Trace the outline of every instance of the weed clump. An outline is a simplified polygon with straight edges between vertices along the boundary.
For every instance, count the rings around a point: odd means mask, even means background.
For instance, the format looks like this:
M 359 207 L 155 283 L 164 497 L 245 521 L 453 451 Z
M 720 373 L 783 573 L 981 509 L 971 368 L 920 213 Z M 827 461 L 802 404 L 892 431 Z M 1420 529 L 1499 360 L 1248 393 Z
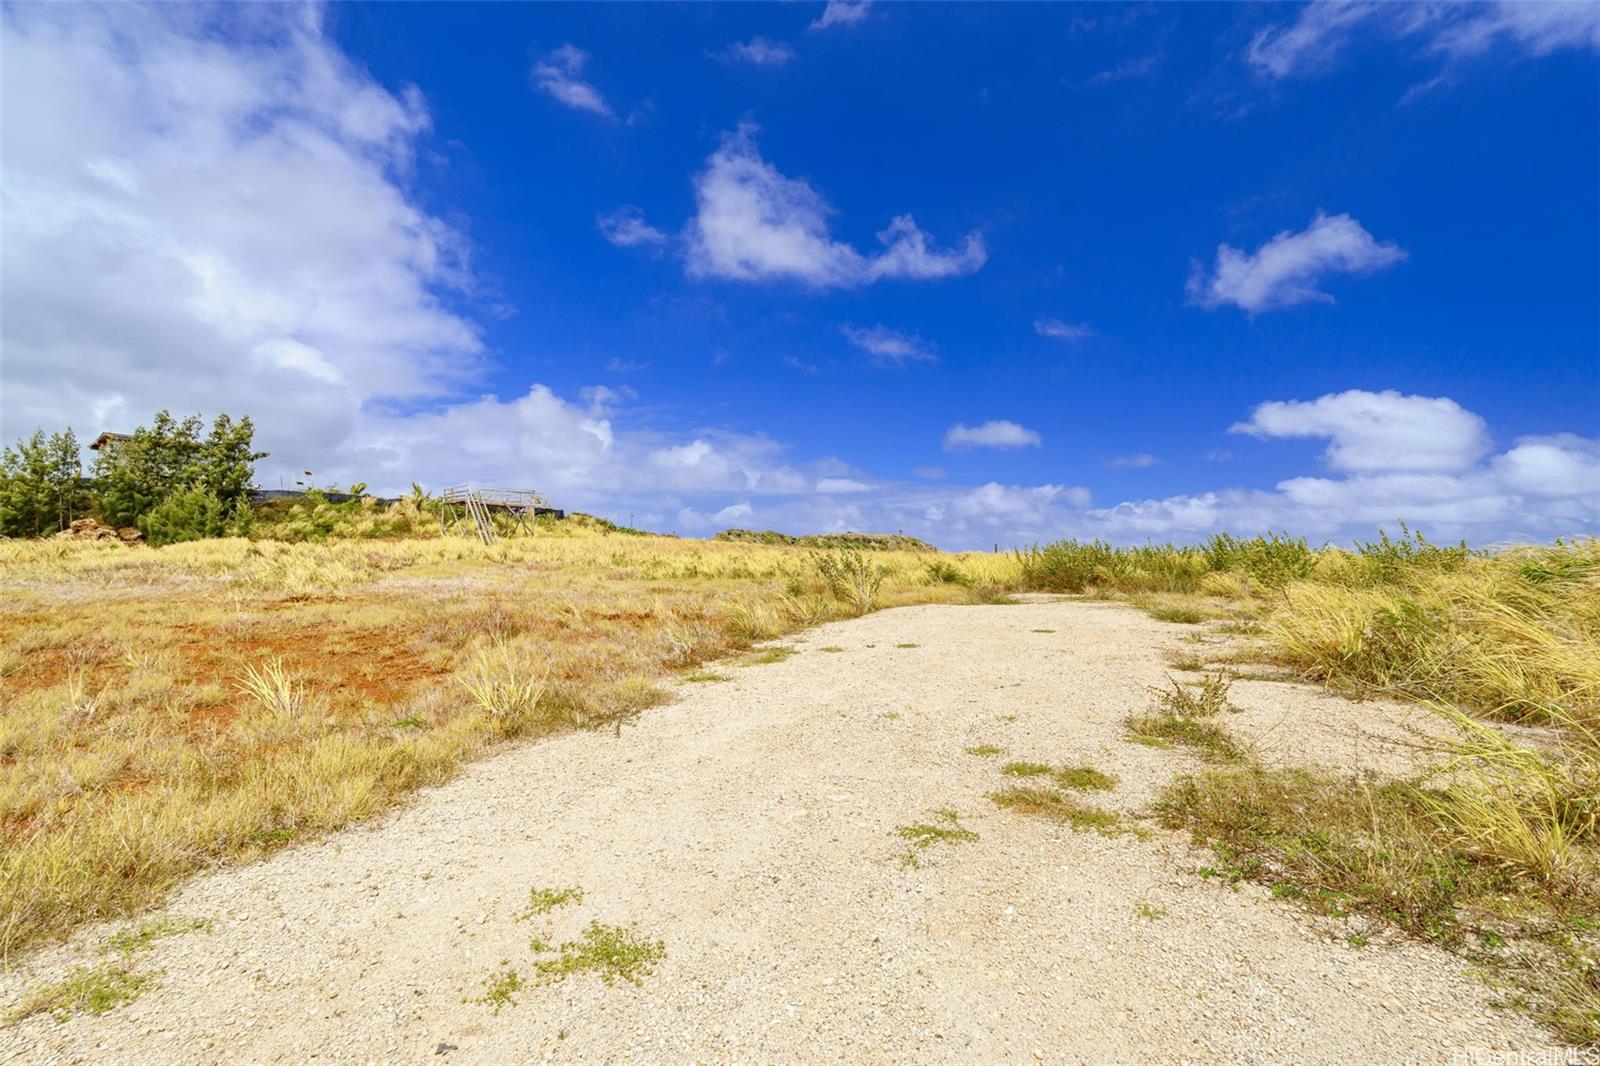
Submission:
M 123 963 L 107 963 L 93 967 L 76 966 L 63 978 L 31 990 L 7 1016 L 7 1020 L 16 1021 L 41 1013 L 49 1013 L 58 1021 L 64 1021 L 75 1014 L 102 1015 L 119 1006 L 133 1001 L 152 984 L 153 978 L 136 972 Z
M 852 548 L 828 554 L 818 554 L 814 558 L 818 573 L 831 595 L 854 610 L 856 614 L 863 615 L 874 609 L 887 571 L 880 563 L 868 561 L 862 553 Z
M 575 974 L 593 972 L 608 986 L 622 979 L 638 986 L 666 954 L 665 942 L 646 940 L 635 929 L 590 921 L 580 938 L 564 942 L 555 949 L 556 957 L 536 961 L 536 971 L 543 982 L 554 982 Z
M 1160 747 L 1176 744 L 1194 749 L 1210 760 L 1237 763 L 1245 758 L 1248 750 L 1213 719 L 1224 712 L 1234 710 L 1226 697 L 1232 681 L 1225 674 L 1207 674 L 1195 691 L 1172 679 L 1170 689 L 1158 691 L 1156 709 L 1149 713 L 1132 716 L 1127 720 L 1128 738 L 1135 742 Z
M 1132 831 L 1116 812 L 1086 804 L 1058 790 L 1046 787 L 1025 786 L 1009 788 L 991 794 L 990 799 L 999 806 L 1016 813 L 1041 816 L 1067 825 L 1076 832 L 1094 831 L 1106 837 Z
M 918 868 L 921 864 L 920 853 L 937 844 L 949 844 L 973 842 L 979 839 L 978 834 L 960 825 L 958 813 L 952 809 L 940 808 L 931 812 L 934 820 L 897 827 L 894 831 L 895 835 L 908 842 L 908 849 L 901 857 L 901 868 Z

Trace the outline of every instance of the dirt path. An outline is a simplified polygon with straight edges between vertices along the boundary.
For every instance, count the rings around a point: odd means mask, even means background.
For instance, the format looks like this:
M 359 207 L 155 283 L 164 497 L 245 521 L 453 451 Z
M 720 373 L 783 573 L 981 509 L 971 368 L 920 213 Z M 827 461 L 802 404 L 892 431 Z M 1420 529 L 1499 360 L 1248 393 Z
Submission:
M 1546 1039 L 1527 1021 L 1485 1006 L 1492 992 L 1449 955 L 1413 944 L 1349 946 L 1253 885 L 1231 890 L 1192 872 L 1207 859 L 1175 835 L 1101 837 L 999 810 L 985 796 L 1004 783 L 997 759 L 966 754 L 969 745 L 999 744 L 1011 758 L 1090 764 L 1122 778 L 1105 804 L 1134 812 L 1190 758 L 1123 742 L 1120 722 L 1166 674 L 1161 652 L 1189 631 L 1112 604 L 1037 602 L 1019 606 L 905 608 L 811 631 L 788 661 L 725 671 L 728 683 L 684 685 L 683 699 L 611 734 L 584 733 L 528 745 L 481 763 L 381 822 L 191 882 L 169 913 L 212 920 L 211 929 L 157 942 L 143 965 L 163 971 L 159 986 L 111 1014 L 59 1023 L 43 1015 L 0 1031 L 0 1057 L 37 1062 L 950 1062 L 1446 1062 L 1465 1048 L 1537 1049 Z M 1239 683 L 1232 725 L 1274 758 L 1404 765 L 1409 724 L 1404 709 L 1345 702 L 1299 685 Z M 592 920 L 627 926 L 666 945 L 666 957 L 640 987 L 582 975 L 526 988 L 498 1014 L 473 998 L 504 961 L 531 975 L 530 935 L 569 940 Z M 926 820 L 931 808 L 954 808 L 978 841 L 930 849 L 921 868 L 901 868 L 895 826 Z M 89 956 L 98 931 L 0 978 L 0 998 L 11 1003 L 27 981 Z M 531 887 L 582 886 L 584 898 L 543 920 L 518 922 Z

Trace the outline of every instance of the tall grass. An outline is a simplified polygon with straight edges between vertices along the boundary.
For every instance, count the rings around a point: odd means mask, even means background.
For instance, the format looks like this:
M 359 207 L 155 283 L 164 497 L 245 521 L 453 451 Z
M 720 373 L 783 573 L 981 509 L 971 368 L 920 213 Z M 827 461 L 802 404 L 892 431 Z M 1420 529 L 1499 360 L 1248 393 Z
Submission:
M 344 524 L 298 543 L 234 538 L 137 549 L 107 544 L 0 540 L 0 961 L 89 921 L 137 912 L 198 868 L 280 847 L 381 811 L 412 789 L 443 780 L 461 764 L 507 739 L 612 723 L 663 700 L 667 675 L 811 624 L 885 605 L 968 600 L 964 585 L 928 581 L 928 552 L 878 551 L 856 572 L 868 581 L 835 599 L 812 554 L 800 547 L 623 535 L 581 519 L 488 546 L 463 538 L 440 538 L 423 504 L 413 540 L 345 535 L 373 509 L 359 505 L 337 513 Z M 1011 585 L 1017 573 L 1009 557 L 973 554 L 933 556 L 980 584 Z

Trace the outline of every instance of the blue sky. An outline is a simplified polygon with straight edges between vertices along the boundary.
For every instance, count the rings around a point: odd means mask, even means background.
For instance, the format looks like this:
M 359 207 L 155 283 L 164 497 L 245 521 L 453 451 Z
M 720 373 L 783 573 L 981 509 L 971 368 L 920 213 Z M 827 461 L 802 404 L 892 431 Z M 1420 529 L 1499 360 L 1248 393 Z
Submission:
M 6 7 L 0 401 L 5 438 L 68 422 L 84 433 L 141 422 L 155 409 L 252 412 L 268 449 L 264 484 L 312 468 L 318 480 L 394 489 L 469 480 L 542 489 L 557 503 L 688 535 L 746 527 L 903 529 L 955 548 L 1073 536 L 1191 540 L 1220 528 L 1348 539 L 1404 517 L 1440 536 L 1546 538 L 1600 527 L 1600 9 L 1595 5 L 788 5 L 371 5 L 240 9 Z

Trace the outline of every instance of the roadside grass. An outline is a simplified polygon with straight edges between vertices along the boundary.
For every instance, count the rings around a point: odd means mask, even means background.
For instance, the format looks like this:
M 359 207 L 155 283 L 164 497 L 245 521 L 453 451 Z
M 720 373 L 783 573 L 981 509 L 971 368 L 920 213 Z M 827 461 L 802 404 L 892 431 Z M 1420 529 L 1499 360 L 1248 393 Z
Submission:
M 835 598 L 813 552 L 790 547 L 619 534 L 584 520 L 485 545 L 428 533 L 429 523 L 352 511 L 327 531 L 320 510 L 268 525 L 303 542 L 227 539 L 149 549 L 90 542 L 0 541 L 0 963 L 88 922 L 132 916 L 160 900 L 188 874 L 221 861 L 249 859 L 384 811 L 408 792 L 449 779 L 462 763 L 507 743 L 578 729 L 608 727 L 668 698 L 661 685 L 803 627 L 855 614 L 861 602 Z M 863 567 L 878 580 L 871 606 L 967 601 L 967 585 L 927 582 L 928 552 L 882 551 Z M 1009 556 L 938 555 L 975 581 L 1012 585 L 1018 568 Z M 382 540 L 397 530 L 421 536 Z
M 964 750 L 967 754 L 980 757 L 993 757 L 1004 753 L 1005 749 L 999 746 L 991 744 L 981 744 L 968 747 Z
M 634 928 L 611 925 L 592 920 L 577 939 L 565 941 L 554 949 L 555 957 L 540 959 L 535 963 L 535 971 L 543 982 L 559 981 L 574 974 L 593 973 L 609 986 L 620 980 L 639 986 L 666 954 L 665 942 L 645 939 Z
M 712 683 L 725 682 L 731 680 L 730 676 L 710 670 L 702 670 L 688 673 L 681 676 L 679 680 L 685 683 Z
M 1512 861 L 1489 840 L 1457 831 L 1439 814 L 1472 793 L 1472 786 L 1453 783 L 1440 789 L 1420 782 L 1377 782 L 1302 770 L 1266 769 L 1255 765 L 1211 770 L 1178 779 L 1164 791 L 1153 809 L 1164 827 L 1189 830 L 1195 843 L 1212 849 L 1224 877 L 1267 884 L 1276 896 L 1333 918 L 1360 916 L 1463 955 L 1513 991 L 1511 1000 L 1576 1046 L 1594 1046 L 1600 1034 L 1600 858 L 1592 828 L 1580 837 L 1559 871 Z
M 900 858 L 901 868 L 916 868 L 921 866 L 921 853 L 936 845 L 974 842 L 979 839 L 978 833 L 961 826 L 958 812 L 948 808 L 940 808 L 931 812 L 932 820 L 897 827 L 893 832 L 909 845 Z
M 1141 900 L 1136 903 L 1134 910 L 1135 915 L 1141 919 L 1153 922 L 1168 916 L 1169 912 L 1167 908 Z

